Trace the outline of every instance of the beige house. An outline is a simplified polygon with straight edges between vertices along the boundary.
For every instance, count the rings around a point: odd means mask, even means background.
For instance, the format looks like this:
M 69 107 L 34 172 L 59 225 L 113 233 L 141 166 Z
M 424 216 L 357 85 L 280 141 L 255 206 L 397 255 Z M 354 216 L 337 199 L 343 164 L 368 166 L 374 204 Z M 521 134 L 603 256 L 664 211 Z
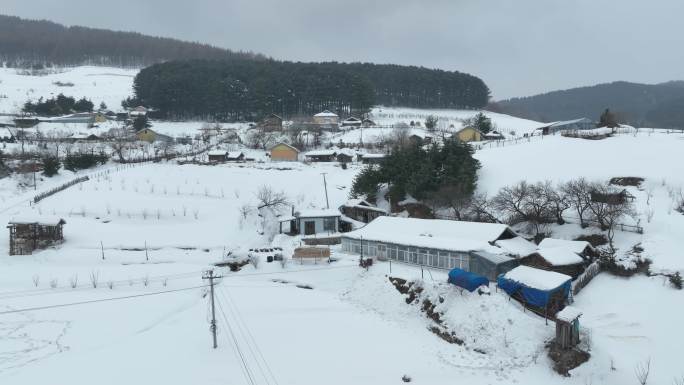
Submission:
M 463 142 L 467 142 L 480 141 L 482 140 L 482 133 L 478 130 L 472 127 L 465 127 L 459 131 L 455 134 L 458 139 Z
M 282 142 L 277 144 L 270 148 L 271 161 L 298 161 L 300 151 L 296 148 L 285 143 Z
M 159 141 L 168 142 L 172 142 L 174 139 L 166 135 L 160 134 L 148 128 L 144 128 L 135 133 L 136 140 L 141 141 L 145 141 L 151 143 Z
M 336 114 L 328 110 L 322 112 L 314 115 L 313 118 L 314 123 L 322 126 L 337 125 L 339 122 L 339 116 Z

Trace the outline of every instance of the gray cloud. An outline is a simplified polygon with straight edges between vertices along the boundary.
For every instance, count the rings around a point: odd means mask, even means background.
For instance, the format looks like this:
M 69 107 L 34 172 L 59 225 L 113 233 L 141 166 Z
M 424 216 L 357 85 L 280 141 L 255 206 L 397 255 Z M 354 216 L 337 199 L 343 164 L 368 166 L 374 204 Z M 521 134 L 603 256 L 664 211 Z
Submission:
M 231 49 L 256 51 L 280 59 L 311 61 L 329 60 L 408 64 L 468 72 L 485 79 L 497 99 L 616 80 L 623 80 L 652 83 L 684 78 L 684 24 L 679 19 L 684 13 L 684 2 L 677 0 L 473 0 L 344 0 L 201 0 L 185 1 L 163 0 L 121 0 L 117 2 L 97 0 L 3 0 L 1 12 L 29 18 L 43 18 L 66 24 L 126 30 L 204 42 Z

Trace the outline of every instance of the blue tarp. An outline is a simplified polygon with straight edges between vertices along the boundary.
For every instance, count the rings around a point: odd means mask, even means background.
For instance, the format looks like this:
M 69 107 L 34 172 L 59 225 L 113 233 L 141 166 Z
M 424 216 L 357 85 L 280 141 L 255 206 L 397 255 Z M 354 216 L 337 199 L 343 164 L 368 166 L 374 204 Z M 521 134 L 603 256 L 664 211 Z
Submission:
M 505 278 L 504 275 L 500 275 L 497 280 L 497 286 L 512 296 L 516 293 L 520 293 L 525 303 L 541 308 L 545 308 L 549 301 L 552 294 L 558 291 L 562 291 L 564 299 L 567 299 L 571 288 L 571 279 L 556 288 L 548 290 L 545 290 L 529 287 L 519 282 Z
M 463 288 L 471 292 L 475 291 L 479 287 L 483 285 L 487 286 L 489 283 L 488 279 L 482 276 L 456 268 L 454 268 L 449 272 L 448 277 L 448 282 L 455 285 Z

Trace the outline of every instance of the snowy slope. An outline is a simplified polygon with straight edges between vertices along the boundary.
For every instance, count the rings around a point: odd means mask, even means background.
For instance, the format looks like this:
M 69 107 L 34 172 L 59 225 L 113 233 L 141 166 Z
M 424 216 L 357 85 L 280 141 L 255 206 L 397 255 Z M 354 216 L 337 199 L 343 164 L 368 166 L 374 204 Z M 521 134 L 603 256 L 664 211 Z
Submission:
M 83 67 L 64 68 L 50 74 L 42 76 L 23 75 L 21 70 L 0 67 L 0 113 L 18 113 L 27 100 L 36 100 L 41 97 L 46 98 L 55 97 L 60 93 L 77 98 L 85 97 L 89 99 L 98 107 L 102 101 L 111 109 L 115 111 L 121 110 L 121 101 L 132 94 L 133 79 L 139 70 L 104 67 L 81 66 Z M 55 82 L 73 83 L 73 86 L 57 86 Z

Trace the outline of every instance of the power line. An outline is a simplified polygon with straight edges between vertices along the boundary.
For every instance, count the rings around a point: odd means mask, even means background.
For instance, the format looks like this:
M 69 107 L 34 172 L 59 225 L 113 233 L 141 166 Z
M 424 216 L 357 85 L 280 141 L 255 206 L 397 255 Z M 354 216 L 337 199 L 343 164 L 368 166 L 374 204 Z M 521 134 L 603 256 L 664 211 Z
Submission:
M 221 293 L 227 300 L 228 306 L 231 307 L 232 305 L 233 312 L 238 323 L 238 326 L 242 325 L 242 327 L 264 364 L 268 373 L 276 385 L 280 385 L 277 380 L 256 341 L 239 311 L 239 310 L 235 302 L 232 298 L 227 290 L 225 290 Z M 255 354 L 252 352 L 253 356 Z M 265 379 L 267 377 L 264 375 Z M 267 383 L 269 382 L 267 378 Z M 258 358 L 257 363 L 258 365 Z M 262 372 L 263 375 L 263 369 Z
M 229 342 L 231 342 L 235 352 L 241 362 L 241 367 L 243 374 L 248 382 L 253 385 L 255 385 L 255 381 L 247 363 L 240 347 L 238 341 L 225 313 L 220 301 L 218 301 L 218 306 L 230 335 L 232 342 L 229 338 Z
M 136 298 L 184 291 L 192 290 L 205 287 L 209 285 L 201 285 L 192 287 L 178 289 L 174 289 L 149 293 L 107 298 L 83 301 L 61 304 L 43 306 L 10 310 L 0 312 L 0 315 L 10 314 L 31 311 L 45 310 L 49 309 L 82 305 L 96 303 Z

